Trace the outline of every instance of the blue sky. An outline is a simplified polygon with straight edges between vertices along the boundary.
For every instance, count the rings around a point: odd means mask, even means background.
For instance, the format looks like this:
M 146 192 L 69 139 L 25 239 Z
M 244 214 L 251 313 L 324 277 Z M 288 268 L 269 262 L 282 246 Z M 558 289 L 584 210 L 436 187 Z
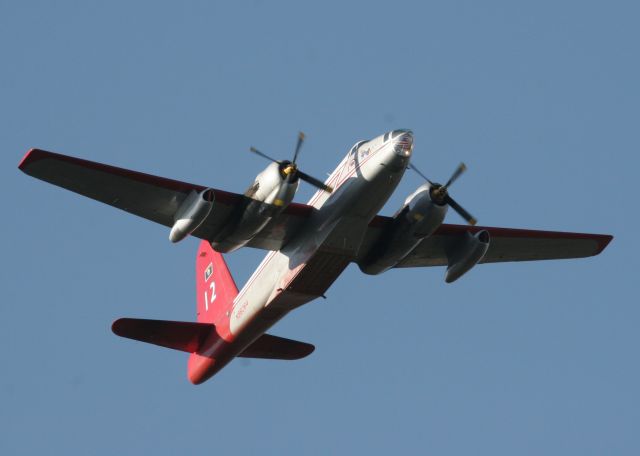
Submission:
M 0 454 L 191 454 L 206 451 L 216 454 L 365 454 L 634 455 L 639 454 L 640 382 L 637 288 L 639 215 L 637 210 L 639 38 L 637 2 L 331 2 L 18 2 L 0 1 L 0 181 L 4 195 L 0 321 Z M 394 270 L 377 277 L 364 276 L 352 265 L 328 292 L 328 297 L 299 309 L 277 325 L 272 333 L 315 343 L 317 352 L 300 362 L 236 361 L 208 383 L 195 388 L 187 380 L 185 354 L 117 338 L 110 331 L 111 321 L 122 316 L 183 320 L 195 319 L 194 262 L 197 239 L 171 245 L 166 229 L 25 176 L 16 167 L 25 150 L 36 147 L 232 191 L 243 191 L 266 163 L 246 151 L 252 144 L 280 158 L 291 155 L 299 129 L 308 134 L 300 161 L 305 171 L 321 177 L 333 169 L 352 144 L 394 128 L 412 128 L 415 134 L 414 162 L 433 179 L 446 179 L 460 160 L 470 169 L 454 186 L 453 195 L 485 225 L 614 234 L 615 240 L 601 256 L 586 260 L 480 266 L 452 286 L 444 284 L 442 269 Z M 246 249 L 227 256 L 236 281 L 243 284 L 265 253 Z M 391 215 L 421 180 L 408 173 L 383 212 Z M 302 185 L 296 200 L 306 202 L 313 190 Z M 462 222 L 451 212 L 449 223 Z

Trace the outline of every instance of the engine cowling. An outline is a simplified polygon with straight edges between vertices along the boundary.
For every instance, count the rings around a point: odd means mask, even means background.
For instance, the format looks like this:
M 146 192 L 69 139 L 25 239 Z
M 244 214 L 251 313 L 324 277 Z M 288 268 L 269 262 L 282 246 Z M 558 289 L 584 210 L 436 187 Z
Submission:
M 478 263 L 483 258 L 487 251 L 490 243 L 490 236 L 488 231 L 483 230 L 473 234 L 467 232 L 463 239 L 448 249 L 448 266 L 445 276 L 445 282 L 451 283 L 458 279 Z
M 232 252 L 247 244 L 252 239 L 274 218 L 280 214 L 293 200 L 299 184 L 299 179 L 291 180 L 284 177 L 279 163 L 272 163 L 257 175 L 254 184 L 244 193 L 249 199 L 248 204 L 242 209 L 242 213 L 235 224 L 229 228 L 229 231 L 221 236 L 222 240 L 215 243 L 215 249 L 223 253 Z
M 403 205 L 394 218 L 393 224 L 390 228 L 389 233 L 385 233 L 377 243 L 359 264 L 360 269 L 367 274 L 379 274 L 393 267 L 401 261 L 425 238 L 431 235 L 443 222 L 446 215 L 448 206 L 437 204 L 430 197 L 430 185 L 426 183 L 419 187 L 415 192 L 408 196 Z
M 261 172 L 256 177 L 254 184 L 245 192 L 245 196 L 249 196 L 252 200 L 277 207 L 286 207 L 294 198 L 299 182 L 298 180 L 290 182 L 286 180 L 282 173 L 280 164 L 276 163 L 271 163 Z
M 175 243 L 183 239 L 197 229 L 207 217 L 212 209 L 214 201 L 214 192 L 210 187 L 200 192 L 192 191 L 185 199 L 178 208 L 174 216 L 174 223 L 170 232 L 169 237 L 170 241 Z
M 411 235 L 416 238 L 422 239 L 431 235 L 443 222 L 449 207 L 445 204 L 437 204 L 432 200 L 430 191 L 431 185 L 427 183 L 422 185 L 412 194 L 406 199 L 404 205 L 408 210 L 405 216 L 407 222 L 412 224 Z

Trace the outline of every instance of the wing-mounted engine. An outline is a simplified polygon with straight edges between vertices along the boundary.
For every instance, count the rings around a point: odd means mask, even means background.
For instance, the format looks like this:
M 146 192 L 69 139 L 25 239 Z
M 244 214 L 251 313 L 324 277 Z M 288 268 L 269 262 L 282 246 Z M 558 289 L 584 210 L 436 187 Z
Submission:
M 300 132 L 292 161 L 276 160 L 252 147 L 251 151 L 272 162 L 257 176 L 253 185 L 245 192 L 246 204 L 239 208 L 235 223 L 212 244 L 217 251 L 224 253 L 233 251 L 245 245 L 255 237 L 268 224 L 287 208 L 294 198 L 300 180 L 304 180 L 314 186 L 328 192 L 333 190 L 321 181 L 299 170 L 296 163 L 304 138 L 304 134 Z
M 248 188 L 244 195 L 254 201 L 278 208 L 285 208 L 293 200 L 299 184 L 299 179 L 290 179 L 285 165 L 277 163 L 271 163 L 260 173 L 256 176 L 254 184 Z
M 393 222 L 377 243 L 371 249 L 358 264 L 361 270 L 368 274 L 379 274 L 397 265 L 425 238 L 433 234 L 443 222 L 449 206 L 473 226 L 477 220 L 460 206 L 449 194 L 448 189 L 467 168 L 462 162 L 444 185 L 431 181 L 412 164 L 409 165 L 415 172 L 425 179 L 426 183 L 422 185 L 412 194 L 407 198 L 402 208 L 396 215 Z
M 174 216 L 174 223 L 170 232 L 169 238 L 171 242 L 177 242 L 183 239 L 197 229 L 207 217 L 213 208 L 214 198 L 214 192 L 210 187 L 200 192 L 192 191 L 183 201 L 178 208 Z
M 393 267 L 401 261 L 426 237 L 430 236 L 443 223 L 447 210 L 447 205 L 435 202 L 432 198 L 433 189 L 430 183 L 425 183 L 406 199 L 404 205 L 397 213 L 387 232 L 383 234 L 378 242 L 358 265 L 365 274 L 379 274 Z
M 257 175 L 254 184 L 245 192 L 246 200 L 244 207 L 238 209 L 240 214 L 235 224 L 221 242 L 213 243 L 214 248 L 218 251 L 225 253 L 234 251 L 245 245 L 259 233 L 265 226 L 286 209 L 293 199 L 299 184 L 299 179 L 291 180 L 283 171 L 283 165 L 276 163 L 271 163 L 261 173 Z
M 445 280 L 448 284 L 458 279 L 483 259 L 490 245 L 490 236 L 488 231 L 483 230 L 473 234 L 468 232 L 457 242 L 447 248 L 448 266 L 445 276 Z

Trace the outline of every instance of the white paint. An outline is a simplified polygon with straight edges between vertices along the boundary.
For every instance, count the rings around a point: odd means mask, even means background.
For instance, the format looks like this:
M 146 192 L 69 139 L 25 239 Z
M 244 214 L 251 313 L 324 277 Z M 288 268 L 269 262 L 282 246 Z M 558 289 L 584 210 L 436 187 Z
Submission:
M 337 189 L 331 194 L 319 190 L 308 204 L 318 209 L 299 234 L 282 250 L 268 254 L 235 299 L 229 324 L 231 333 L 237 335 L 248 326 L 280 291 L 286 287 L 308 260 L 329 238 L 352 237 L 355 244 L 361 238 L 363 233 L 343 233 L 344 224 L 339 223 L 344 217 L 348 216 L 363 222 L 357 224 L 365 231 L 368 222 L 377 214 L 394 190 L 405 171 L 408 157 L 397 153 L 394 149 L 394 141 L 384 142 L 381 136 L 369 141 L 361 142 L 347 154 L 325 183 Z M 363 159 L 359 157 L 356 166 L 349 167 L 350 161 L 361 148 L 365 151 Z

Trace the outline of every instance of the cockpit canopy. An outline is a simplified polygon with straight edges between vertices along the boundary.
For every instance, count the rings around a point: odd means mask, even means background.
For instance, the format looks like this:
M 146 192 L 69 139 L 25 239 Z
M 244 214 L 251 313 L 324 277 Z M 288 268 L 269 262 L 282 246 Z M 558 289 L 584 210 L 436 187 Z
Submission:
M 359 147 L 363 144 L 369 141 L 367 140 L 360 140 L 362 141 L 358 141 L 351 149 L 350 148 L 349 155 L 353 155 L 357 153 Z
M 389 140 L 389 139 L 393 139 L 399 136 L 404 133 L 411 132 L 411 130 L 407 129 L 396 129 L 385 134 L 383 140 L 385 142 Z

